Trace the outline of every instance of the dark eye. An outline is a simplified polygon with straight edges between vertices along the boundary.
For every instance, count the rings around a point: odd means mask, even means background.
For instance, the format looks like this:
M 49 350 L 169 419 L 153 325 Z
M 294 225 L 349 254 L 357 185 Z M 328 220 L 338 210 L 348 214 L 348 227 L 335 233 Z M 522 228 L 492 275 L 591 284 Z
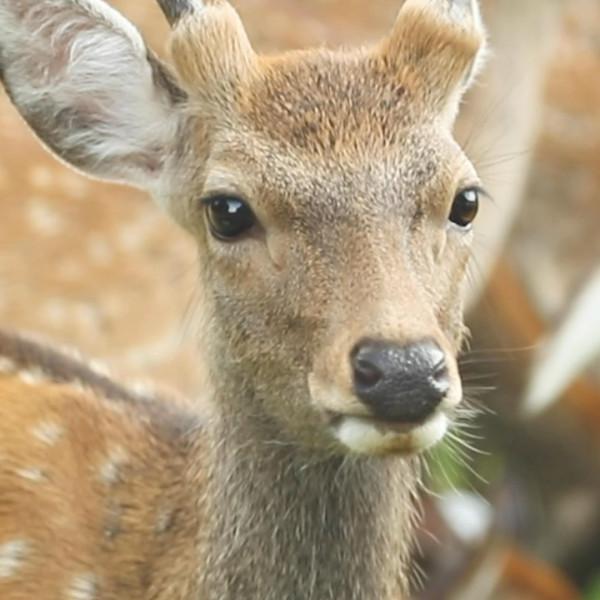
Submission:
M 234 196 L 218 195 L 205 200 L 208 221 L 211 232 L 216 238 L 226 241 L 232 241 L 251 229 L 256 224 L 256 219 L 252 211 L 244 201 Z
M 479 207 L 479 190 L 476 188 L 468 188 L 459 192 L 456 196 L 453 203 L 449 219 L 453 223 L 462 228 L 468 227 L 473 221 L 477 215 Z

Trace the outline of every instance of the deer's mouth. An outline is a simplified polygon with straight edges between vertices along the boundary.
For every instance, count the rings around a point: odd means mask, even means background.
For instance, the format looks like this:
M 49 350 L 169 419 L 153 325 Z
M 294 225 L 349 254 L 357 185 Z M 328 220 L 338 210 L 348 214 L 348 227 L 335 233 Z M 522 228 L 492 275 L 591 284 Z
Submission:
M 338 444 L 350 451 L 358 454 L 379 455 L 395 454 L 402 455 L 414 455 L 426 450 L 442 440 L 450 425 L 455 408 L 461 402 L 462 390 L 459 382 L 450 389 L 441 402 L 424 414 L 423 410 L 407 411 L 400 411 L 404 414 L 375 414 L 356 395 L 337 386 L 325 384 L 321 378 L 311 374 L 309 378 L 310 396 L 314 407 L 322 417 L 330 435 Z M 414 396 L 408 399 L 408 406 L 415 402 L 419 410 L 418 397 Z
M 330 428 L 333 435 L 337 440 L 352 451 L 363 454 L 413 454 L 421 452 L 433 446 L 443 438 L 448 428 L 449 418 L 443 410 L 438 410 L 431 417 L 420 423 L 406 423 L 391 421 L 386 421 L 372 417 L 340 414 L 331 414 Z

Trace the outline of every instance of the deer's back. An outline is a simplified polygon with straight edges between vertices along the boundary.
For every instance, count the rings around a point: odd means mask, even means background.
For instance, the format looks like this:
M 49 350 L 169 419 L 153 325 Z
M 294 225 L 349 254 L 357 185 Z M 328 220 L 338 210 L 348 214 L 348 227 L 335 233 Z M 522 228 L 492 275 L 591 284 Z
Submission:
M 68 381 L 58 369 L 55 373 L 43 371 L 41 365 L 27 364 L 5 348 L 0 357 L 0 493 L 0 596 L 3 600 L 50 599 L 184 598 L 193 591 L 190 574 L 196 540 L 183 532 L 198 530 L 197 517 L 186 480 L 189 475 L 185 430 L 194 426 L 194 418 L 184 409 L 165 400 L 119 397 L 115 387 L 111 398 L 105 388 L 79 380 Z

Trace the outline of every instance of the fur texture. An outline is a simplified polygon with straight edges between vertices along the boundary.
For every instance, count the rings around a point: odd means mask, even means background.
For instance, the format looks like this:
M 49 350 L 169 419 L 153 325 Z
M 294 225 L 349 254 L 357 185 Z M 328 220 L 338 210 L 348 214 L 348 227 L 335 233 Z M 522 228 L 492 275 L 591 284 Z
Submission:
M 0 471 L 0 534 L 6 537 L 7 564 L 24 568 L 0 583 L 3 598 L 52 597 L 46 582 L 66 588 L 85 581 L 88 598 L 165 600 L 304 599 L 390 600 L 407 596 L 418 472 L 413 457 L 400 455 L 426 446 L 407 447 L 401 437 L 372 456 L 353 451 L 332 433 L 332 417 L 369 418 L 369 410 L 355 396 L 349 355 L 365 337 L 403 344 L 433 339 L 444 351 L 451 389 L 436 414 L 450 420 L 462 394 L 455 358 L 463 338 L 462 289 L 472 234 L 447 222 L 457 192 L 477 184 L 476 173 L 450 134 L 462 93 L 475 72 L 484 38 L 475 1 L 405 0 L 391 35 L 375 47 L 348 51 L 312 50 L 268 58 L 255 54 L 237 15 L 226 2 L 161 4 L 175 27 L 171 42 L 174 76 L 150 60 L 137 32 L 99 0 L 0 0 L 0 71 L 15 104 L 40 137 L 63 158 L 88 172 L 143 185 L 198 242 L 201 284 L 200 351 L 210 373 L 211 413 L 201 420 L 193 408 L 106 398 L 105 388 L 81 389 L 55 377 L 26 388 L 18 373 L 9 373 L 0 383 L 0 418 L 0 455 L 7 454 L 19 473 L 51 472 L 58 482 L 75 480 L 83 492 L 35 487 L 34 496 L 15 470 Z M 205 200 L 216 194 L 240 197 L 250 206 L 258 222 L 249 234 L 226 244 L 209 233 Z M 70 436 L 62 455 L 32 463 L 27 439 L 17 433 L 28 429 L 35 414 L 53 417 Z M 27 563 L 26 549 L 44 548 L 45 570 L 33 559 Z M 18 527 L 33 514 L 40 531 Z M 105 534 L 97 524 L 101 515 L 108 515 Z M 73 506 L 80 528 L 68 525 Z M 16 505 L 31 513 L 15 519 Z M 36 432 L 58 431 L 44 422 Z M 175 419 L 178 429 L 163 427 Z
M 165 156 L 173 145 L 176 127 L 173 111 L 172 94 L 164 82 L 168 75 L 159 75 L 161 68 L 148 52 L 138 31 L 118 13 L 102 2 L 87 0 L 80 2 L 61 0 L 39 2 L 20 0 L 15 2 L 6 0 L 0 3 L 0 51 L 6 88 L 26 119 L 45 143 L 59 156 L 69 163 L 93 175 L 126 181 L 146 188 L 158 174 Z

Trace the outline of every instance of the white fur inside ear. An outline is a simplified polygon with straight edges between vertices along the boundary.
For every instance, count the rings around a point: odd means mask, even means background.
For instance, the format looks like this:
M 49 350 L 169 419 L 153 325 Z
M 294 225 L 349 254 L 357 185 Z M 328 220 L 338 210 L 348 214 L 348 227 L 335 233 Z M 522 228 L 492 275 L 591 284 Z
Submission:
M 172 142 L 177 124 L 168 91 L 158 84 L 148 57 L 148 51 L 138 31 L 117 12 L 100 0 L 0 0 L 0 45 L 4 82 L 16 106 L 43 141 L 62 158 L 77 167 L 94 175 L 125 181 L 145 187 L 160 171 L 166 150 Z

